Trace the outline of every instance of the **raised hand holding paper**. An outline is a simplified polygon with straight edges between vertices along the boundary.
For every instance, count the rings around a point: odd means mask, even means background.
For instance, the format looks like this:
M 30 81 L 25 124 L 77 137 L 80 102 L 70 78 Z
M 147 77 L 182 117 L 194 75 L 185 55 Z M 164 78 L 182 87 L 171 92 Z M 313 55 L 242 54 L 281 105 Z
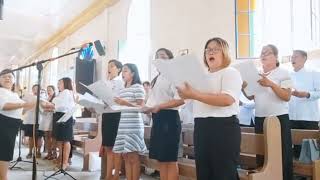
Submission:
M 247 84 L 247 87 L 244 89 L 247 94 L 248 95 L 250 96 L 258 93 L 264 90 L 264 89 L 258 82 L 261 78 L 257 69 L 253 61 L 254 60 L 242 60 L 238 62 L 232 64 L 232 66 L 240 72 L 243 82 L 244 80 Z
M 207 78 L 207 73 L 203 65 L 202 65 L 200 60 L 198 59 L 193 55 L 184 55 L 186 56 L 182 56 L 169 60 L 163 60 L 159 59 L 154 61 L 154 64 L 160 73 L 176 86 L 182 87 L 186 81 L 189 84 L 193 87 L 200 90 L 206 90 L 209 84 L 209 82 Z

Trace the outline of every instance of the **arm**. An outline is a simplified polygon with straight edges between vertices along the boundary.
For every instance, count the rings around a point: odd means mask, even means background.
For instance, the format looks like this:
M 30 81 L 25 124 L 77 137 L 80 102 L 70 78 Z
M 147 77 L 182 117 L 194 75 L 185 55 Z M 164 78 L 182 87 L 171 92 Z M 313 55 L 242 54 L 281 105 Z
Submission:
M 26 102 L 22 103 L 8 103 L 4 104 L 3 108 L 1 108 L 5 111 L 9 111 L 19 109 L 21 108 L 28 109 L 32 108 L 34 105 L 34 103 Z
M 247 99 L 252 100 L 254 99 L 254 95 L 250 96 L 249 97 L 245 91 L 245 89 L 247 86 L 248 85 L 246 81 L 243 81 L 242 87 L 241 90 L 243 94 Z
M 144 112 L 147 113 L 151 113 L 149 112 L 156 113 L 163 109 L 167 109 L 174 108 L 180 106 L 184 104 L 184 100 L 180 99 L 179 100 L 175 99 L 171 100 L 167 102 L 157 105 L 153 107 L 147 108 L 146 109 Z
M 180 98 L 181 97 L 184 99 L 192 99 L 197 100 L 206 104 L 214 106 L 227 106 L 231 105 L 235 102 L 234 98 L 227 94 L 221 93 L 207 93 L 201 92 L 197 90 L 192 87 L 187 83 L 185 83 L 185 88 L 177 87 Z
M 228 69 L 222 77 L 221 82 L 221 91 L 219 92 L 201 92 L 191 87 L 189 84 L 185 83 L 185 87 L 183 88 L 178 88 L 178 92 L 180 97 L 186 99 L 193 99 L 212 106 L 218 106 L 222 107 L 229 106 L 236 102 L 236 101 L 239 97 L 241 89 L 242 80 L 241 79 L 240 73 L 237 71 L 232 69 Z
M 131 103 L 126 100 L 122 99 L 117 97 L 116 99 L 115 97 L 115 102 L 120 105 L 123 106 L 136 107 L 140 107 L 144 106 L 144 99 L 138 99 L 134 102 L 136 103 Z
M 281 100 L 285 101 L 289 101 L 291 96 L 291 89 L 289 88 L 283 88 L 278 85 L 266 77 L 267 76 L 261 75 L 262 79 L 261 79 L 257 82 L 262 86 L 266 87 L 270 87 L 273 91 Z
M 288 101 L 287 102 L 290 100 L 291 94 L 291 89 L 289 88 L 285 88 L 287 89 L 282 88 L 279 86 L 275 84 L 276 85 L 271 86 L 272 89 L 277 96 L 284 101 Z

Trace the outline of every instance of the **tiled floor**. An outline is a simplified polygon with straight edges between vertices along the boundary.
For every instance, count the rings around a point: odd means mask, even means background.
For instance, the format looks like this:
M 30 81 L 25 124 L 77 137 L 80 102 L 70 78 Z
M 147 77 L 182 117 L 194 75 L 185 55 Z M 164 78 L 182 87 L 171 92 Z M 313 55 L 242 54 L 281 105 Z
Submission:
M 72 164 L 67 172 L 78 180 L 99 180 L 100 176 L 100 171 L 92 172 L 83 172 L 81 171 L 82 167 L 82 163 L 83 163 L 81 155 L 77 153 L 74 153 L 74 155 L 72 159 Z M 17 167 L 21 167 L 23 169 L 19 169 L 9 170 L 8 180 L 27 180 L 32 179 L 32 163 L 27 163 L 22 162 L 18 163 Z M 48 176 L 55 172 L 54 169 L 54 165 L 52 162 L 43 160 L 42 159 L 38 159 L 37 170 L 37 180 L 42 180 L 46 179 L 46 176 Z M 60 175 L 53 177 L 55 178 L 49 178 L 52 179 L 67 180 L 72 179 L 70 177 L 60 174 Z M 23 160 L 28 160 L 24 157 L 27 155 L 27 148 L 23 147 L 22 150 L 21 156 Z M 145 175 L 142 175 L 141 178 L 143 180 L 154 180 L 154 178 L 149 177 Z M 18 147 L 16 144 L 15 155 L 14 160 L 16 160 L 18 156 Z M 125 179 L 124 177 L 120 179 Z

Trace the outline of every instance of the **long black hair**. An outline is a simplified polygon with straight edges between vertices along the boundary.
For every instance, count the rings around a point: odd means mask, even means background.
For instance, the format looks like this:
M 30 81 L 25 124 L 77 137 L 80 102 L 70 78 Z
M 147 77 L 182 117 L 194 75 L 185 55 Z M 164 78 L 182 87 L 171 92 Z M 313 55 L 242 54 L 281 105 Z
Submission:
M 49 102 L 53 102 L 52 101 L 56 96 L 55 87 L 52 85 L 47 86 L 47 89 L 50 88 L 52 89 L 54 93 L 53 94 L 51 98 L 50 100 L 49 98 Z
M 129 68 L 131 72 L 132 74 L 133 72 L 133 78 L 131 86 L 132 85 L 137 84 L 141 84 L 141 82 L 138 69 L 136 65 L 131 63 L 127 63 L 123 65 L 123 67 L 125 66 Z
M 65 77 L 61 79 L 59 81 L 61 80 L 63 82 L 64 88 L 65 89 L 67 89 L 73 91 L 72 81 L 71 78 L 67 77 Z

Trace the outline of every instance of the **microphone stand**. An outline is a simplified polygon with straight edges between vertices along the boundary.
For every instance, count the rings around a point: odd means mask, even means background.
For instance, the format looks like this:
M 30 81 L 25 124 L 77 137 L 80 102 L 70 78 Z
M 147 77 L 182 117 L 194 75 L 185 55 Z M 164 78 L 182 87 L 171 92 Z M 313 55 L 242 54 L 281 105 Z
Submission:
M 23 168 L 16 166 L 19 162 L 32 163 L 34 162 L 30 161 L 22 160 L 21 153 L 21 143 L 22 139 L 21 132 L 22 122 L 20 123 L 19 132 L 19 146 L 18 144 L 19 148 L 18 146 L 19 153 L 18 158 L 14 161 L 10 162 L 14 164 L 9 168 L 10 170 L 15 169 L 22 169 L 23 171 Z
M 20 71 L 20 70 L 35 66 L 37 67 L 38 73 L 38 88 L 37 92 L 36 109 L 36 115 L 35 122 L 33 126 L 33 137 L 34 141 L 33 154 L 33 159 L 32 164 L 33 162 L 32 171 L 32 180 L 36 180 L 37 178 L 37 168 L 36 163 L 37 165 L 36 158 L 37 139 L 37 135 L 39 120 L 40 100 L 41 80 L 41 75 L 43 68 L 43 64 L 49 62 L 59 59 L 63 57 L 78 53 L 82 51 L 82 47 L 81 49 L 61 55 L 57 57 L 39 61 L 25 66 L 20 67 L 16 69 L 11 70 L 9 73 L 12 72 Z M 0 73 L 0 75 L 7 74 L 8 72 L 4 73 Z

